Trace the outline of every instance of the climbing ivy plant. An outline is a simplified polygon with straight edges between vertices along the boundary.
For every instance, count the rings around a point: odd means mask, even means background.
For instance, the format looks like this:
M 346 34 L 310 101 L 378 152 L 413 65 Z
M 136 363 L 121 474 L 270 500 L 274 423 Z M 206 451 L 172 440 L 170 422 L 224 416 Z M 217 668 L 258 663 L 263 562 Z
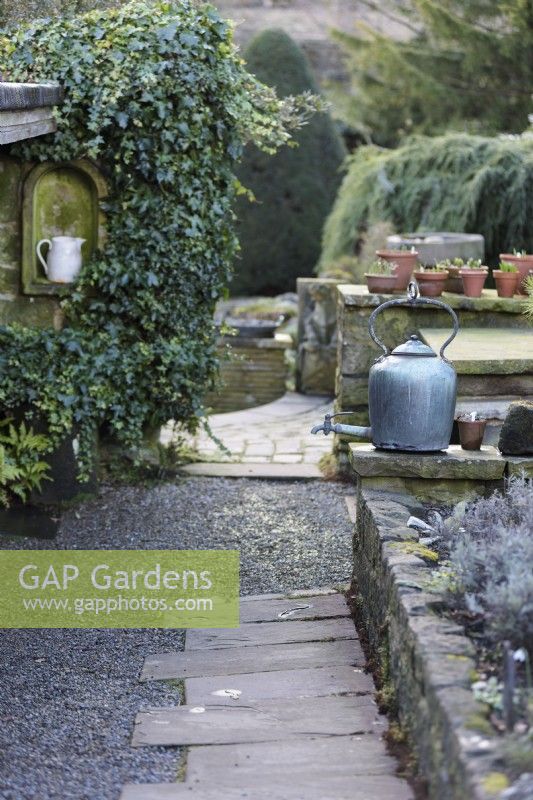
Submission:
M 281 100 L 247 72 L 232 43 L 231 29 L 212 7 L 188 0 L 177 2 L 133 2 L 116 9 L 90 12 L 80 17 L 40 20 L 1 36 L 0 70 L 11 80 L 29 81 L 58 80 L 65 88 L 65 101 L 57 111 L 58 133 L 11 147 L 13 154 L 29 161 L 67 161 L 86 157 L 98 163 L 110 189 L 103 208 L 107 217 L 107 240 L 104 247 L 83 269 L 74 292 L 63 304 L 67 325 L 60 333 L 9 326 L 0 329 L 0 404 L 6 408 L 27 405 L 43 416 L 56 440 L 75 428 L 80 442 L 80 459 L 86 474 L 95 430 L 103 423 L 125 446 L 138 446 L 144 427 L 175 419 L 194 429 L 202 412 L 202 397 L 212 385 L 217 368 L 215 328 L 212 321 L 215 302 L 224 295 L 237 245 L 231 208 L 238 185 L 232 171 L 248 139 L 270 153 L 290 139 L 292 129 L 299 127 L 320 103 L 309 95 Z

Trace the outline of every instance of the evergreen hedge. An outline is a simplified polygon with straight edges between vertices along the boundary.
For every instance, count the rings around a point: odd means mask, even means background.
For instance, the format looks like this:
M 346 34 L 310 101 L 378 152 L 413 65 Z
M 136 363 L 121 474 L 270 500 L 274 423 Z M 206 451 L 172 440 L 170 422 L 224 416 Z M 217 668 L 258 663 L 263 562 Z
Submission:
M 316 115 L 295 137 L 298 147 L 285 147 L 271 158 L 252 145 L 248 147 L 237 173 L 239 179 L 246 188 L 252 191 L 256 201 L 251 203 L 246 196 L 240 197 L 236 207 L 237 231 L 241 246 L 240 258 L 237 262 L 231 288 L 232 294 L 273 294 L 285 291 L 294 291 L 297 277 L 311 275 L 318 260 L 323 223 L 332 206 L 340 181 L 340 169 L 344 156 L 344 147 L 329 115 L 323 112 Z M 245 54 L 248 70 L 264 83 L 275 88 L 278 95 L 283 97 L 308 91 L 317 92 L 317 87 L 305 55 L 292 39 L 281 30 L 266 30 L 254 39 Z
M 232 44 L 231 29 L 211 6 L 188 0 L 172 3 L 159 1 L 148 3 L 136 1 L 108 11 L 95 10 L 81 17 L 39 20 L 0 35 L 0 70 L 16 81 L 58 80 L 65 88 L 65 102 L 58 108 L 58 133 L 12 146 L 11 153 L 29 162 L 63 162 L 83 158 L 93 159 L 104 173 L 109 189 L 105 204 L 108 236 L 104 247 L 83 268 L 74 292 L 62 302 L 68 324 L 62 331 L 36 330 L 13 325 L 0 327 L 0 404 L 4 410 L 28 405 L 45 420 L 56 443 L 76 426 L 79 433 L 81 463 L 87 473 L 95 430 L 103 423 L 127 447 L 139 445 L 144 428 L 175 419 L 194 429 L 202 412 L 202 398 L 215 379 L 218 364 L 213 313 L 216 302 L 225 293 L 237 244 L 231 210 L 235 192 L 234 166 L 249 138 L 270 151 L 290 139 L 289 127 L 300 124 L 314 103 L 308 98 L 282 102 L 247 72 Z
M 487 261 L 492 265 L 496 264 L 499 252 L 511 252 L 515 249 L 533 250 L 533 136 L 487 138 L 460 134 L 438 137 L 413 137 L 397 150 L 386 150 L 373 146 L 360 148 L 349 160 L 348 170 L 331 213 L 325 225 L 319 270 L 323 270 L 344 255 L 353 255 L 362 233 L 371 225 L 381 220 L 390 222 L 398 232 L 433 230 L 479 233 L 485 237 Z

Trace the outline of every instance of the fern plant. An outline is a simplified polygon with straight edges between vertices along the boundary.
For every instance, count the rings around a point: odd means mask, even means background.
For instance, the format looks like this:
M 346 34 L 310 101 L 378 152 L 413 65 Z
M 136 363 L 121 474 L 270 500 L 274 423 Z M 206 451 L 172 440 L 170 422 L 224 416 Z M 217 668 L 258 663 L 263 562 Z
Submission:
M 4 447 L 0 444 L 0 507 L 8 507 L 9 503 L 9 489 L 18 479 L 20 475 L 20 471 L 12 462 L 8 456 Z
M 11 417 L 0 422 L 0 506 L 9 507 L 10 498 L 14 495 L 25 503 L 33 489 L 41 490 L 43 480 L 49 480 L 49 464 L 38 457 L 50 451 L 51 447 L 49 438 L 42 434 L 37 433 L 23 422 L 17 427 Z

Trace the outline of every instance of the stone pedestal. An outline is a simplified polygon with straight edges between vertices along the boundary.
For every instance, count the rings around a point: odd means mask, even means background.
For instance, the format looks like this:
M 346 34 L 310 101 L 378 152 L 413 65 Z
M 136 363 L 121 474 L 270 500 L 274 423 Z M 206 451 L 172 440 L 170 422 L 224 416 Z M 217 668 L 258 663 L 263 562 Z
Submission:
M 502 487 L 507 462 L 494 447 L 485 446 L 479 451 L 466 451 L 454 444 L 446 451 L 435 453 L 414 453 L 378 450 L 371 444 L 352 444 L 348 445 L 350 463 L 360 488 L 410 495 L 420 502 L 433 502 L 453 505 L 463 500 L 469 500 Z
M 336 290 L 339 282 L 333 279 L 299 278 L 297 282 L 298 300 L 298 342 L 297 365 L 297 390 L 303 393 L 330 396 L 334 395 L 337 352 L 337 333 Z

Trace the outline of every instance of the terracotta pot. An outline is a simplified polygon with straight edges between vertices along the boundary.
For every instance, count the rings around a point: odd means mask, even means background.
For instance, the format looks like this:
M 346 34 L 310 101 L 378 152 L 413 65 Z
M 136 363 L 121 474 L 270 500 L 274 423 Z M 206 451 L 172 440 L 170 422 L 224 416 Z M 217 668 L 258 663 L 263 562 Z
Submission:
M 496 284 L 497 293 L 499 297 L 513 297 L 518 287 L 518 283 L 521 277 L 519 272 L 507 272 L 499 270 L 493 270 L 493 274 Z
M 486 420 L 457 420 L 458 425 L 461 448 L 467 450 L 480 450 L 485 432 Z
M 397 274 L 389 275 L 374 275 L 365 273 L 365 279 L 366 279 L 369 292 L 381 294 L 390 294 L 394 292 L 397 282 Z
M 418 252 L 405 251 L 401 250 L 377 250 L 375 255 L 379 258 L 398 265 L 396 273 L 397 282 L 396 287 L 396 291 L 404 291 L 407 287 L 412 274 L 418 263 Z
M 488 274 L 488 270 L 476 269 L 470 269 L 460 269 L 460 273 L 463 283 L 465 295 L 469 297 L 480 297 Z
M 462 279 L 459 273 L 461 268 L 456 266 L 450 266 L 452 267 L 447 267 L 448 271 L 448 278 L 445 285 L 445 291 L 454 293 L 463 294 L 464 290 Z
M 520 275 L 518 281 L 518 285 L 517 290 L 519 294 L 526 294 L 523 284 L 524 281 L 533 270 L 533 254 L 527 254 L 522 256 L 518 256 L 513 254 L 504 254 L 499 254 L 500 261 L 505 261 L 513 264 L 518 267 Z
M 421 295 L 429 297 L 438 297 L 443 293 L 448 275 L 447 271 L 438 272 L 426 271 L 415 271 L 414 276 L 418 283 Z

